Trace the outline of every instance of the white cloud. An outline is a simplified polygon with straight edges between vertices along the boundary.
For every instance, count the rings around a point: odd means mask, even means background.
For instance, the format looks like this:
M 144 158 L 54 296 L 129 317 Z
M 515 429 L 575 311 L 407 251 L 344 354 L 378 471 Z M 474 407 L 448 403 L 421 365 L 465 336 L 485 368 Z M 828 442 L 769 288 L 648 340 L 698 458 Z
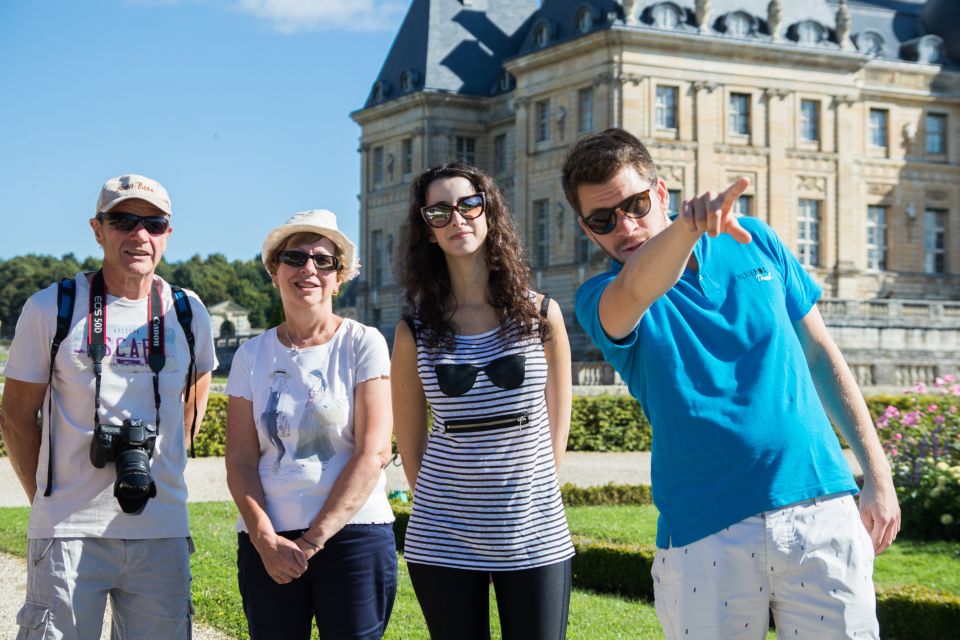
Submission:
M 342 29 L 358 31 L 395 31 L 406 9 L 407 3 L 399 0 L 235 0 L 234 6 L 242 12 L 267 21 L 277 30 L 284 33 L 303 31 Z

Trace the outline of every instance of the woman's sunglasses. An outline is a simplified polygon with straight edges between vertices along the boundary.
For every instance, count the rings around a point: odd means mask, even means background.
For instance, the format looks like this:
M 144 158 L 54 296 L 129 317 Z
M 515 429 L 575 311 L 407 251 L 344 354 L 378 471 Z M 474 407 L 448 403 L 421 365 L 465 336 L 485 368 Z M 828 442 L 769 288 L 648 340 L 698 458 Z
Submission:
M 653 184 L 650 188 L 630 196 L 614 207 L 597 209 L 587 217 L 580 216 L 584 223 L 590 230 L 599 235 L 604 235 L 613 231 L 617 224 L 617 211 L 622 212 L 623 215 L 632 219 L 641 219 L 651 211 L 651 201 L 650 194 Z
M 308 259 L 311 259 L 318 270 L 325 271 L 338 271 L 341 267 L 341 262 L 336 256 L 325 254 L 309 254 L 305 252 L 294 250 L 284 250 L 279 253 L 277 257 L 278 261 L 289 266 L 299 268 L 305 266 Z
M 460 198 L 454 205 L 442 204 L 437 204 L 426 206 L 420 209 L 423 218 L 428 225 L 435 228 L 441 228 L 449 224 L 455 210 L 462 217 L 467 220 L 475 219 L 484 213 L 485 205 L 485 194 L 481 192 Z
M 122 232 L 129 232 L 135 230 L 141 223 L 149 235 L 161 235 L 166 232 L 169 226 L 169 219 L 165 216 L 140 216 L 130 213 L 116 212 L 98 213 L 98 219 L 104 221 L 112 227 Z

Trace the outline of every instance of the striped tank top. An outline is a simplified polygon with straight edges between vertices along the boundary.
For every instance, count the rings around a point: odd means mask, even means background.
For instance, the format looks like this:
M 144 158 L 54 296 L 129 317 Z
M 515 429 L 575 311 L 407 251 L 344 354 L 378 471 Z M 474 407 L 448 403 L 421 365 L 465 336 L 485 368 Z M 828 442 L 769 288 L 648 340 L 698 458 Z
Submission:
M 427 348 L 417 337 L 418 371 L 432 414 L 431 432 L 416 483 L 412 513 L 406 533 L 404 555 L 408 562 L 467 569 L 498 571 L 540 567 L 565 560 L 574 555 L 555 470 L 545 395 L 547 365 L 540 337 L 523 335 L 518 325 L 477 334 L 455 336 L 456 349 Z

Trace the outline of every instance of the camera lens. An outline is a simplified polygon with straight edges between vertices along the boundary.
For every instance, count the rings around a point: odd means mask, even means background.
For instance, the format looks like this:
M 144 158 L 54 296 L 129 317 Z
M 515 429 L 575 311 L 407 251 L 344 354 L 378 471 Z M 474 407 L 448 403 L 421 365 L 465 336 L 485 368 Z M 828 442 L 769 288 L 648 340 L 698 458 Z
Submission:
M 149 454 L 141 448 L 131 448 L 118 453 L 115 461 L 117 474 L 117 478 L 114 489 L 114 494 L 124 512 L 129 513 L 141 513 L 148 499 L 156 496 L 156 488 L 150 472 L 149 461 Z

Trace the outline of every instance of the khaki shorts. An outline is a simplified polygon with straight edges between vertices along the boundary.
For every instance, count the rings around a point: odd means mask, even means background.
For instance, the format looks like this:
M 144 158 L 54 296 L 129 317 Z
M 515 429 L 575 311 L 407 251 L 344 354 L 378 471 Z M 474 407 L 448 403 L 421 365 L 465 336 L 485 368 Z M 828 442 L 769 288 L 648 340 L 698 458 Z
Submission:
M 75 538 L 29 539 L 26 602 L 16 617 L 20 629 L 16 640 L 88 640 L 101 638 L 106 599 L 109 594 L 112 607 L 112 640 L 190 640 L 193 612 L 190 587 L 191 579 L 189 559 L 194 547 L 190 538 L 134 539 Z
M 652 570 L 657 615 L 668 639 L 764 639 L 769 625 L 768 609 L 772 610 L 779 638 L 879 638 L 874 586 L 872 580 L 874 551 L 852 496 L 845 494 L 805 501 L 751 517 L 687 546 L 658 549 Z

